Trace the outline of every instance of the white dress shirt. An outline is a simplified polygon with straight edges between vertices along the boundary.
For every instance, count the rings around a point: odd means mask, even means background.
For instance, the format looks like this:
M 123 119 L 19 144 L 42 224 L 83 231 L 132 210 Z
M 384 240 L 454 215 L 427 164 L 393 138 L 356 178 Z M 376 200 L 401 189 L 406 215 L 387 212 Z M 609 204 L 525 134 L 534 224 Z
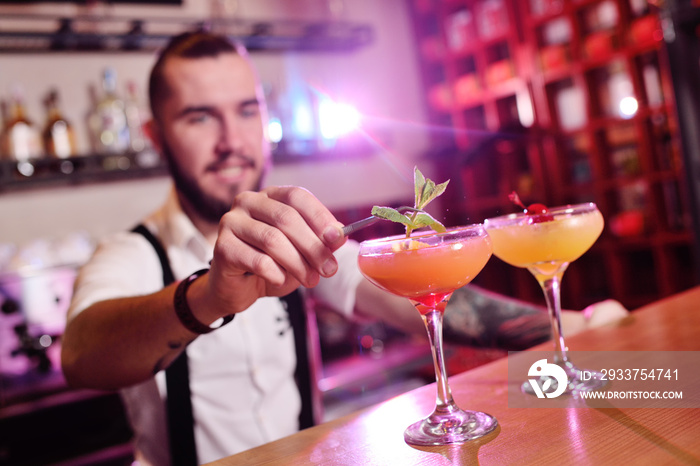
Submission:
M 299 393 L 294 380 L 296 361 L 293 333 L 285 310 L 278 298 L 262 298 L 244 312 L 237 314 L 233 322 L 211 333 L 198 337 L 187 348 L 189 362 L 195 433 L 199 463 L 206 463 L 294 433 L 298 430 L 298 417 L 301 405 Z M 69 315 L 69 320 L 93 303 L 110 298 L 148 294 L 162 289 L 162 269 L 154 249 L 141 235 L 125 232 L 112 235 L 101 242 L 90 262 L 83 267 L 78 277 Z M 121 391 L 134 433 L 137 458 L 143 465 L 168 465 L 169 461 L 165 405 L 165 376 L 162 370 L 154 378 Z M 144 224 L 160 239 L 166 249 L 176 280 L 183 279 L 197 270 L 207 267 L 214 251 L 182 211 L 173 190 L 164 206 L 145 220 Z M 316 299 L 334 307 L 339 312 L 350 315 L 354 306 L 356 289 L 362 277 L 356 264 L 357 244 L 350 241 L 335 253 L 339 266 L 339 272 L 310 291 Z

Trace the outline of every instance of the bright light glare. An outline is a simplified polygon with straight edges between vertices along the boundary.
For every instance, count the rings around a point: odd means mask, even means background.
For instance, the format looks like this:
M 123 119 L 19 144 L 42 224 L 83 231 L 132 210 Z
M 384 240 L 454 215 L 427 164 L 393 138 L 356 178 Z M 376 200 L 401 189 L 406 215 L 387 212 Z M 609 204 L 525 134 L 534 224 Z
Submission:
M 314 126 L 314 118 L 312 110 L 305 102 L 298 102 L 294 107 L 293 122 L 294 134 L 295 134 L 302 139 L 312 139 L 315 133 Z
M 321 136 L 325 139 L 335 139 L 349 133 L 358 127 L 360 120 L 360 114 L 354 107 L 348 104 L 338 103 L 328 100 L 322 100 L 319 105 L 319 116 Z
M 623 118 L 627 118 L 631 117 L 637 113 L 638 107 L 638 101 L 633 97 L 626 97 L 620 100 L 619 107 L 620 113 Z
M 283 128 L 281 122 L 279 118 L 270 118 L 268 125 L 268 133 L 269 141 L 273 143 L 278 143 L 282 140 L 283 136 Z
M 516 94 L 516 106 L 520 122 L 523 126 L 527 127 L 531 127 L 534 123 L 534 109 L 528 92 L 520 92 Z

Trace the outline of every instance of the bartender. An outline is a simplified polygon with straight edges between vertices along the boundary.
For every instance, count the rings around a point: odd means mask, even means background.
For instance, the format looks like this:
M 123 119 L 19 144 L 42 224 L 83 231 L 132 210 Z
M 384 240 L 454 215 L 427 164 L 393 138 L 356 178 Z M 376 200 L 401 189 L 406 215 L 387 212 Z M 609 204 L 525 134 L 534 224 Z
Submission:
M 294 300 L 280 300 L 299 289 L 342 314 L 378 318 L 406 331 L 425 333 L 419 315 L 405 299 L 384 293 L 363 278 L 356 266 L 357 244 L 342 237 L 341 224 L 310 192 L 295 186 L 265 186 L 264 180 L 271 163 L 270 148 L 265 137 L 266 107 L 258 78 L 245 50 L 223 37 L 197 31 L 176 36 L 160 54 L 150 74 L 149 91 L 152 118 L 148 129 L 154 144 L 167 161 L 175 185 L 166 202 L 133 232 L 121 232 L 105 238 L 78 276 L 62 345 L 62 365 L 67 380 L 72 386 L 121 391 L 135 435 L 136 460 L 145 465 L 192 464 L 209 462 L 294 433 L 309 423 L 300 423 L 304 394 L 295 381 L 300 337 L 295 338 Z M 192 406 L 177 415 L 167 403 L 183 395 Z M 171 378 L 167 371 L 177 366 L 180 379 Z

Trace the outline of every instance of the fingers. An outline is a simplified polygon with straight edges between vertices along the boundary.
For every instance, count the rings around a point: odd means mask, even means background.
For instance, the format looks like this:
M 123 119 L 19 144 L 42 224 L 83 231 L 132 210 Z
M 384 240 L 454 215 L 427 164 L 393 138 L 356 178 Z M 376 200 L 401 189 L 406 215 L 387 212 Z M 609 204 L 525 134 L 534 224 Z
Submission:
M 340 231 L 340 225 L 330 212 L 308 191 L 295 187 L 275 187 L 256 193 L 244 193 L 238 196 L 231 211 L 224 216 L 220 225 L 219 238 L 215 252 L 215 259 L 224 258 L 232 274 L 250 272 L 268 282 L 271 288 L 302 286 L 314 287 L 322 276 L 332 276 L 338 268 L 332 252 L 343 244 L 344 238 Z
M 227 215 L 222 219 L 219 236 L 215 250 L 213 264 L 226 266 L 225 274 L 230 279 L 238 276 L 251 274 L 262 278 L 266 281 L 278 286 L 282 285 L 287 279 L 287 272 L 283 266 L 293 269 L 292 273 L 299 278 L 300 283 L 307 283 L 314 280 L 310 273 L 298 266 L 293 268 L 294 258 L 290 257 L 288 261 L 284 261 L 280 264 L 273 257 L 285 258 L 285 248 L 282 241 L 274 241 L 273 235 L 264 233 L 270 230 L 266 225 L 241 216 L 237 217 Z
M 306 189 L 295 187 L 271 187 L 264 191 L 268 197 L 292 208 L 302 216 L 307 226 L 311 228 L 317 237 L 324 242 L 325 245 L 334 251 L 344 243 L 345 239 L 342 233 L 342 226 L 325 206 Z
M 600 326 L 623 318 L 629 315 L 629 311 L 620 303 L 615 300 L 609 299 L 607 300 L 592 304 L 583 310 L 586 321 L 589 328 Z

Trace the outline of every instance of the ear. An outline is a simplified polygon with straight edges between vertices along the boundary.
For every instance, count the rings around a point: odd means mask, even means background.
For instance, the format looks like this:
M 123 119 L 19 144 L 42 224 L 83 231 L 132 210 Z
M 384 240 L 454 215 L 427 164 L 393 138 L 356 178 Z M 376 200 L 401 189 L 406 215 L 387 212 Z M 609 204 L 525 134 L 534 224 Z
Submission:
M 158 123 L 154 119 L 150 119 L 145 123 L 143 125 L 143 130 L 144 132 L 151 142 L 153 146 L 158 152 L 162 154 L 162 145 L 161 132 Z

